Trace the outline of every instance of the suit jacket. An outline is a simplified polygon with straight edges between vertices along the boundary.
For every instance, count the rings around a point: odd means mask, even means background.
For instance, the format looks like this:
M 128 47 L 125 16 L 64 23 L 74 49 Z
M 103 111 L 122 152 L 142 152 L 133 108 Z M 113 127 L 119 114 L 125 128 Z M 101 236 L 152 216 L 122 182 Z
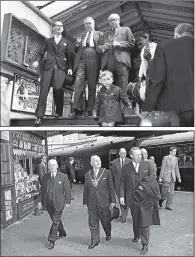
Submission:
M 76 70 L 80 61 L 84 44 L 84 40 L 86 36 L 87 31 L 84 35 L 82 35 L 80 44 L 77 46 L 75 46 L 75 52 L 77 53 L 75 59 L 73 69 L 73 71 L 77 71 Z M 103 32 L 98 31 L 94 30 L 93 35 L 94 46 L 96 49 L 97 50 L 97 46 L 101 44 L 102 39 L 103 35 Z M 97 51 L 97 60 L 99 62 L 100 62 L 101 56 Z
M 85 177 L 85 181 L 83 195 L 83 205 L 87 205 L 88 207 L 89 208 L 93 206 L 96 201 L 97 197 L 99 202 L 102 207 L 106 207 L 110 205 L 110 203 L 114 203 L 116 202 L 114 186 L 113 184 L 111 172 L 108 170 L 101 168 L 100 168 L 97 179 L 101 176 L 100 180 L 99 180 L 97 188 L 93 186 L 89 173 L 91 173 L 92 177 L 93 180 L 94 178 L 94 174 L 93 170 L 91 171 L 86 172 Z
M 134 179 L 134 175 L 136 175 L 136 172 L 132 161 L 131 161 L 123 167 L 123 171 L 121 175 L 120 186 L 120 197 L 124 197 L 125 199 L 126 205 L 130 206 L 131 204 L 130 192 L 133 188 L 137 186 Z M 138 175 L 138 179 L 139 183 L 140 185 L 140 183 L 144 177 L 149 176 L 151 176 L 153 173 L 151 163 L 148 161 L 141 161 L 139 165 Z
M 112 164 L 111 175 L 112 173 L 113 182 L 115 187 L 116 193 L 119 198 L 120 194 L 120 180 L 122 172 L 122 166 L 121 168 L 120 158 L 118 158 L 114 160 Z M 125 163 L 124 161 L 123 166 L 130 162 L 131 160 L 129 158 L 125 158 Z
M 152 63 L 150 73 L 150 77 L 149 84 L 146 91 L 145 101 L 143 105 L 143 111 L 148 111 L 150 112 L 154 110 L 165 111 L 175 111 L 179 114 L 183 112 L 188 111 L 194 110 L 194 42 L 193 38 L 186 36 L 179 38 L 170 40 L 157 45 L 154 57 Z
M 70 204 L 71 202 L 71 196 L 70 183 L 68 179 L 67 175 L 64 174 L 58 171 L 57 171 L 54 184 L 54 196 L 53 201 L 54 199 L 54 204 L 56 211 L 63 211 L 65 204 Z M 44 176 L 43 180 L 42 197 L 42 202 L 45 207 L 47 205 L 48 197 L 49 183 L 51 179 L 51 172 L 50 172 L 45 175 Z
M 53 36 L 52 38 L 46 39 L 46 41 L 38 53 L 36 59 L 36 61 L 40 62 L 44 56 L 44 55 L 47 51 L 47 54 L 44 60 L 43 69 L 44 70 L 49 70 L 53 68 L 54 64 L 57 64 L 58 68 L 64 71 L 67 71 L 68 69 L 72 69 L 73 61 L 73 53 L 71 49 L 70 43 L 69 43 L 62 37 L 59 43 L 56 45 L 54 38 Z
M 66 168 L 66 173 L 70 182 L 73 182 L 75 178 L 75 172 L 74 167 L 71 163 L 67 163 L 66 166 L 65 170 Z
M 161 177 L 164 182 L 171 182 L 172 178 L 175 182 L 176 180 L 176 176 L 179 180 L 180 176 L 180 174 L 179 169 L 177 157 L 173 157 L 173 159 L 169 158 L 169 155 L 164 157 L 162 162 L 161 169 L 159 177 L 160 179 Z
M 37 172 L 39 176 L 38 179 L 41 186 L 42 188 L 43 184 L 43 178 L 44 176 L 47 172 L 47 170 L 44 164 L 43 163 L 39 163 L 37 167 Z
M 135 45 L 135 39 L 129 27 L 118 27 L 113 38 L 114 41 L 116 41 L 120 42 L 121 46 L 114 47 L 114 52 L 117 60 L 120 62 L 124 63 L 126 66 L 131 67 L 130 49 L 134 47 Z M 105 43 L 111 43 L 109 37 L 110 39 L 111 30 L 105 32 L 102 40 L 102 46 L 101 44 L 98 48 L 99 53 L 103 53 L 101 61 L 101 69 L 103 69 L 106 65 L 108 58 L 109 52 L 110 50 L 108 49 L 104 51 L 103 52 L 103 48 L 102 48 Z

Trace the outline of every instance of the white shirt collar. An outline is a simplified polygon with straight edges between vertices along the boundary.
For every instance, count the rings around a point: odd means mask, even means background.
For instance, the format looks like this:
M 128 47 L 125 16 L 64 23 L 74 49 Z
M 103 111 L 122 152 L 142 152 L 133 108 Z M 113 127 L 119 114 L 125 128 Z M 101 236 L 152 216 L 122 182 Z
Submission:
M 133 164 L 133 165 L 137 173 L 138 173 L 140 163 L 136 163 L 133 161 L 132 160 Z
M 53 173 L 51 173 L 51 177 L 53 177 L 53 175 L 55 179 L 57 172 L 57 171 Z

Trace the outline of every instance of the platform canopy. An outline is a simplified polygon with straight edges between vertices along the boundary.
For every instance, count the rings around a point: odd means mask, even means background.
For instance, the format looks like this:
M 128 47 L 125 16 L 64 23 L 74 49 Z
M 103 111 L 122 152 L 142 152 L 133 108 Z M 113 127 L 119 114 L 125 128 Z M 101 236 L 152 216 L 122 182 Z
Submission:
M 172 0 L 160 0 L 138 1 L 96 1 L 92 0 L 90 1 L 29 1 L 43 12 L 43 13 L 54 21 L 61 20 L 64 24 L 68 38 L 73 41 L 84 33 L 85 29 L 83 23 L 84 19 L 89 16 L 93 17 L 96 23 L 96 29 L 104 32 L 109 29 L 108 16 L 112 13 L 116 13 L 120 15 L 122 25 L 130 27 L 136 39 L 136 47 L 133 51 L 132 55 L 135 69 L 137 70 L 140 64 L 139 51 L 141 47 L 139 36 L 142 31 L 148 31 L 151 35 L 155 43 L 158 43 L 173 38 L 174 28 L 180 23 L 187 23 L 194 24 L 194 1 Z

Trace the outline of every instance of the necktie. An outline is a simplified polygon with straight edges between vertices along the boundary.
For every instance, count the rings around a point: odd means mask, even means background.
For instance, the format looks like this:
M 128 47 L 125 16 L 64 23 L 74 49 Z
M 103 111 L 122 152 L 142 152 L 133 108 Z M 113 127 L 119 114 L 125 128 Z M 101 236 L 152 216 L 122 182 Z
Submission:
M 91 32 L 89 32 L 86 42 L 86 46 L 90 46 L 90 42 Z

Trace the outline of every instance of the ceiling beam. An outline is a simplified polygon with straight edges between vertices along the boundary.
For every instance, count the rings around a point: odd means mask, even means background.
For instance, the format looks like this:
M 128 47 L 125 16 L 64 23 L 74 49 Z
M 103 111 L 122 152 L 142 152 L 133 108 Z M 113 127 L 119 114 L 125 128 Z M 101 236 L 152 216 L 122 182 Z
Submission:
M 136 11 L 138 15 L 140 20 L 140 24 L 143 30 L 148 32 L 150 35 L 150 30 L 149 26 L 145 20 L 144 19 L 142 14 L 140 10 L 139 3 L 136 1 L 132 1 L 133 4 Z

